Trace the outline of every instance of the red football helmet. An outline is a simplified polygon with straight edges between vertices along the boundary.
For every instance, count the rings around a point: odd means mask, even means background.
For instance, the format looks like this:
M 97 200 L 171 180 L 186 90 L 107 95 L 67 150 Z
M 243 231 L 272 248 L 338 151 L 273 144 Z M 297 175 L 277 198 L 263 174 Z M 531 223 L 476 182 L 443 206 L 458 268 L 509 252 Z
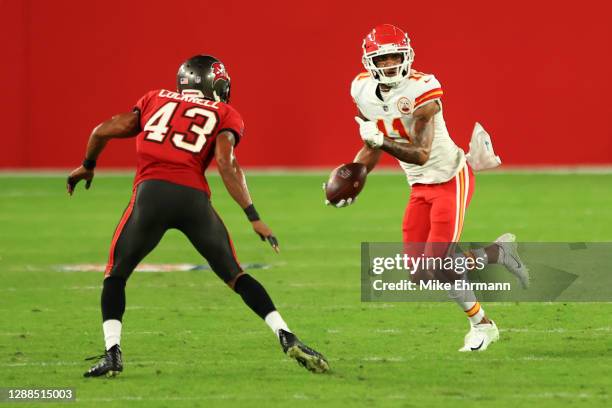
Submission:
M 363 57 L 362 61 L 365 68 L 377 82 L 392 86 L 401 80 L 409 76 L 411 66 L 414 59 L 414 52 L 410 44 L 410 40 L 407 34 L 400 29 L 390 24 L 383 24 L 375 27 L 365 38 L 362 45 L 363 51 Z M 374 62 L 374 58 L 386 54 L 402 54 L 402 61 L 400 64 L 378 68 Z M 395 75 L 389 75 L 384 71 L 390 71 L 395 72 Z

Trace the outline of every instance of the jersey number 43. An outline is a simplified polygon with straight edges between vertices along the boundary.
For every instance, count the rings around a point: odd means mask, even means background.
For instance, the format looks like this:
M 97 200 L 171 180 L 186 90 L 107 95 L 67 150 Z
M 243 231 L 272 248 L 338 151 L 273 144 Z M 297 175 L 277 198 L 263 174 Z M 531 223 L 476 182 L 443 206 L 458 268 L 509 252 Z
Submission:
M 191 120 L 188 130 L 194 137 L 190 135 L 169 130 L 173 127 L 169 124 L 172 119 L 180 102 L 168 102 L 156 111 L 148 120 L 143 129 L 145 133 L 145 140 L 147 140 L 159 143 L 163 143 L 169 132 L 170 132 L 170 139 L 174 147 L 193 153 L 197 153 L 201 152 L 205 145 L 208 137 L 213 133 L 218 122 L 217 115 L 213 112 L 197 106 L 191 107 L 183 111 L 182 116 Z M 200 124 L 195 123 L 199 117 L 204 117 L 204 122 Z

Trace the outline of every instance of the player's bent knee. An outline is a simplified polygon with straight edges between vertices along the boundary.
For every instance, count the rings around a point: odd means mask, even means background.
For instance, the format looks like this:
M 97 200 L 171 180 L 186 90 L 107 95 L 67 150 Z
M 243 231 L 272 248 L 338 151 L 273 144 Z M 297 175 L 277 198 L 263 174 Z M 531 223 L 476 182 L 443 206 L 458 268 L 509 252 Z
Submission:
M 131 270 L 127 270 L 124 268 L 113 267 L 108 275 L 106 275 L 105 280 L 110 278 L 114 278 L 123 280 L 125 283 L 133 271 Z
M 127 279 L 123 276 L 117 275 L 118 274 L 113 274 L 111 270 L 111 274 L 107 276 L 104 278 L 104 282 L 114 282 L 114 284 L 117 284 L 125 286 L 126 284 Z
M 226 282 L 226 283 L 231 289 L 235 291 L 236 283 L 240 277 L 247 275 L 243 272 L 240 272 L 235 276 Z
M 230 287 L 233 289 L 238 278 L 245 274 L 239 263 L 232 257 L 230 252 L 229 254 L 225 253 L 225 255 L 220 257 L 208 257 L 207 259 L 214 273 Z

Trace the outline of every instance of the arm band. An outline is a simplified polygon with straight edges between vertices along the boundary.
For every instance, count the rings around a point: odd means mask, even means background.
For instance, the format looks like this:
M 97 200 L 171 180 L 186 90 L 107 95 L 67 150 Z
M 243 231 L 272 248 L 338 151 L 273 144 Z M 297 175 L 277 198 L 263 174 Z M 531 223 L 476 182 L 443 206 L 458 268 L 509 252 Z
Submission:
M 96 160 L 87 159 L 87 158 L 83 161 L 82 165 L 85 169 L 89 170 L 93 170 L 96 166 Z
M 248 219 L 252 222 L 261 220 L 260 219 L 259 215 L 257 212 L 253 204 L 250 205 L 244 209 L 245 214 L 246 214 Z

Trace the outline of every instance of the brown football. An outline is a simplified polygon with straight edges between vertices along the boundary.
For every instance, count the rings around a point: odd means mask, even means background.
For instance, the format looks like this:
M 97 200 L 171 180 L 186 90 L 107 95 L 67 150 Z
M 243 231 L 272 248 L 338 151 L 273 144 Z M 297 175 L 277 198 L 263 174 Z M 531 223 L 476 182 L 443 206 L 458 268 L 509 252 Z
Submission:
M 326 198 L 333 204 L 337 204 L 341 199 L 355 198 L 362 190 L 365 184 L 367 173 L 367 169 L 365 165 L 360 163 L 349 163 L 338 167 L 331 172 L 330 176 L 325 188 Z

